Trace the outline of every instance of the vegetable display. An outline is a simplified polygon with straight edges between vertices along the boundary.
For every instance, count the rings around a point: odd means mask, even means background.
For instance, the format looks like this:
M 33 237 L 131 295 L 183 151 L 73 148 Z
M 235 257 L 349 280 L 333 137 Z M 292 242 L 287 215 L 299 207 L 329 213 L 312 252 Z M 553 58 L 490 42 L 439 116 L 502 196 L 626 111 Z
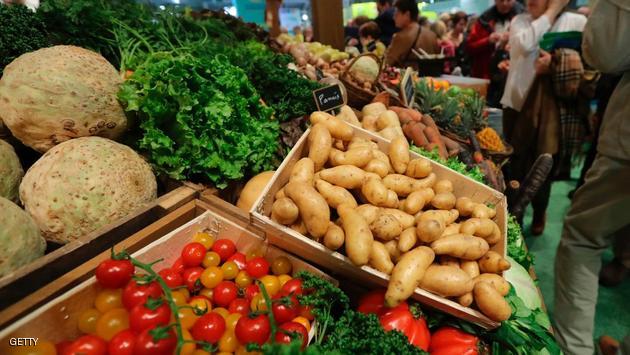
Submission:
M 8 143 L 0 139 L 0 196 L 10 200 L 14 202 L 18 202 L 18 191 L 19 185 L 24 174 L 24 172 L 18 157 L 13 147 Z

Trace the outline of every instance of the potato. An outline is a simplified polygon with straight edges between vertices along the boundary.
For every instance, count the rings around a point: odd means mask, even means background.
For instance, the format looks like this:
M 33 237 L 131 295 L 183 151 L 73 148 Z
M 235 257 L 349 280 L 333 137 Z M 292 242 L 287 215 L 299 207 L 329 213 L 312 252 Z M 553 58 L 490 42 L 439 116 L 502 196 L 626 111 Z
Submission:
M 406 200 L 402 204 L 402 208 L 405 212 L 413 215 L 417 213 L 422 210 L 426 203 L 425 196 L 425 192 L 418 190 L 420 191 L 415 191 L 408 195 Z
M 288 198 L 282 198 L 275 201 L 272 206 L 272 212 L 271 216 L 272 220 L 276 221 L 281 224 L 285 225 L 289 225 L 295 222 L 299 216 L 299 212 L 298 208 L 292 200 Z
M 501 239 L 501 234 L 499 229 L 495 222 L 487 218 L 470 218 L 462 223 L 461 228 L 461 233 L 468 234 L 483 238 L 491 245 L 498 243 Z
M 436 208 L 442 210 L 450 210 L 454 207 L 456 203 L 456 199 L 455 195 L 450 192 L 441 192 L 437 193 L 431 201 L 431 204 Z
M 388 190 L 382 182 L 379 176 L 366 176 L 365 181 L 361 187 L 361 191 L 363 195 L 372 205 L 380 206 L 386 203 L 388 198 Z
M 424 188 L 432 188 L 434 185 L 437 178 L 437 177 L 434 173 L 430 173 L 427 177 L 422 179 L 416 180 L 416 182 L 414 185 L 414 190 L 418 190 Z
M 476 204 L 473 208 L 471 215 L 472 217 L 477 218 L 487 218 L 491 219 L 495 217 L 496 215 L 496 210 L 487 206 L 483 204 Z
M 505 296 L 508 294 L 511 287 L 509 283 L 501 276 L 493 273 L 482 273 L 473 278 L 475 282 L 481 282 L 481 281 L 489 283 L 503 296 Z M 479 273 L 478 264 L 477 266 L 477 270 Z M 476 262 L 472 262 L 476 264 Z
M 341 165 L 336 167 L 325 169 L 320 172 L 320 177 L 324 180 L 334 185 L 348 189 L 360 188 L 364 182 L 365 172 L 361 169 L 352 165 Z
M 421 188 L 417 190 L 417 191 L 421 192 L 424 198 L 424 200 L 428 202 L 432 200 L 435 195 L 435 193 L 433 189 L 429 187 L 425 187 L 427 188 Z
M 494 321 L 501 322 L 510 318 L 512 311 L 511 307 L 499 292 L 489 283 L 481 281 L 476 283 L 474 287 L 474 298 L 477 305 L 481 312 Z
M 386 247 L 381 243 L 377 241 L 372 242 L 372 247 L 369 259 L 369 265 L 377 270 L 382 272 L 386 274 L 391 274 L 394 267 L 391 257 Z
M 410 227 L 402 231 L 399 237 L 397 247 L 401 253 L 405 253 L 413 248 L 416 244 L 417 239 L 415 229 L 414 227 Z
M 489 245 L 484 239 L 468 235 L 460 234 L 455 234 L 437 240 L 431 243 L 431 247 L 434 251 L 436 255 L 448 255 L 462 259 L 469 260 L 477 260 L 487 253 L 489 249 Z
M 303 158 L 296 162 L 292 170 L 290 175 L 289 182 L 303 183 L 307 184 L 311 186 L 313 185 L 314 176 L 315 164 L 313 160 L 309 158 Z
M 285 198 L 286 196 L 285 191 L 284 193 L 284 188 L 280 188 L 282 189 L 278 190 L 274 196 L 274 200 L 279 200 L 277 199 Z
M 362 121 L 362 125 L 361 123 L 362 128 L 372 132 L 377 132 L 376 123 L 378 116 L 366 115 L 364 115 Z
M 392 139 L 388 151 L 388 155 L 389 157 L 395 172 L 399 174 L 404 174 L 410 161 L 409 146 L 408 141 L 404 135 Z
M 390 173 L 394 173 L 393 167 L 391 165 L 389 158 L 386 153 L 377 148 L 376 147 L 373 151 L 374 160 L 375 159 L 376 159 L 382 162 L 387 165 L 389 174 Z
M 336 250 L 343 246 L 345 238 L 343 229 L 332 222 L 329 222 L 329 226 L 327 231 L 323 239 L 323 243 L 328 249 L 332 250 Z
M 396 138 L 403 137 L 405 137 L 401 127 L 388 127 L 384 129 L 377 132 L 377 134 L 386 139 L 391 141 L 392 140 Z
M 413 216 L 406 213 L 397 209 L 389 208 L 383 208 L 382 207 L 381 212 L 385 214 L 390 214 L 396 217 L 402 225 L 404 230 L 415 225 L 415 220 Z
M 374 102 L 376 103 L 371 103 L 364 106 L 362 110 L 362 113 L 363 117 L 370 115 L 377 117 L 382 113 L 386 111 L 387 111 L 387 107 L 382 103 L 380 102 Z
M 443 232 L 441 237 L 449 236 L 450 235 L 457 234 L 461 233 L 460 230 L 461 225 L 458 223 L 454 223 L 447 226 L 446 227 Z
M 333 185 L 322 179 L 315 180 L 315 186 L 317 190 L 325 199 L 329 206 L 336 209 L 339 205 L 345 203 L 350 205 L 353 207 L 357 207 L 357 203 L 353 195 L 347 190 L 341 187 Z
M 345 141 L 350 141 L 354 134 L 352 127 L 348 124 L 341 120 L 325 112 L 318 111 L 314 112 L 310 115 L 310 120 L 311 124 L 315 125 L 321 123 L 325 125 L 333 138 L 338 139 Z
M 333 148 L 330 153 L 330 157 L 329 158 L 331 165 L 335 166 L 344 165 L 353 165 L 361 168 L 368 164 L 373 157 L 372 148 L 370 147 L 361 147 L 349 150 L 345 152 Z
M 392 261 L 397 262 L 401 256 L 401 252 L 398 248 L 398 241 L 396 240 L 392 240 L 385 243 L 384 244 L 389 254 Z
M 428 160 L 424 159 L 417 158 L 410 161 L 408 165 L 406 170 L 405 175 L 410 176 L 409 177 L 418 179 L 427 177 L 432 171 L 432 167 L 430 162 Z
M 382 161 L 378 159 L 373 159 L 368 162 L 368 164 L 363 168 L 367 172 L 371 172 L 376 174 L 380 176 L 379 177 L 383 178 L 388 175 L 389 171 L 389 166 L 385 163 Z
M 425 275 L 425 272 L 432 263 L 435 257 L 433 250 L 425 246 L 421 246 L 415 248 L 401 256 L 400 260 L 396 264 L 392 272 L 385 296 L 385 305 L 393 308 L 410 297 Z
M 400 122 L 398 116 L 394 111 L 388 110 L 384 112 L 383 112 L 379 115 L 377 120 L 376 123 L 376 127 L 379 131 L 389 127 L 400 127 Z
M 475 278 L 480 274 L 478 263 L 474 261 L 460 261 L 460 268 L 470 276 L 473 280 L 473 282 L 477 282 Z M 474 299 L 472 292 L 469 292 L 464 295 L 458 298 L 458 302 L 463 306 L 467 307 L 471 305 Z
M 391 174 L 383 178 L 383 184 L 389 189 L 395 192 L 399 196 L 407 196 L 414 191 L 417 190 L 416 186 L 417 180 L 404 175 L 398 174 Z
M 449 180 L 444 179 L 436 182 L 433 188 L 436 194 L 444 193 L 453 191 L 453 186 L 451 181 Z
M 306 183 L 291 182 L 285 186 L 285 192 L 289 198 L 291 198 L 298 207 L 301 219 L 303 220 L 310 235 L 317 239 L 323 237 L 327 230 L 330 219 L 330 209 L 324 198 L 316 191 L 314 187 Z
M 371 148 L 378 148 L 378 146 L 376 143 L 364 138 L 356 136 L 354 136 L 349 143 L 347 148 L 349 150 L 353 149 L 366 147 Z
M 308 231 L 305 224 L 302 219 L 298 218 L 294 223 L 288 227 L 299 233 L 303 235 L 307 235 L 308 233 Z
M 398 196 L 394 191 L 390 190 L 388 190 L 388 196 L 386 202 L 381 206 L 383 207 L 395 209 L 399 207 L 399 201 Z
M 492 251 L 488 251 L 485 255 L 478 260 L 480 270 L 484 273 L 493 273 L 500 274 L 511 267 L 510 263 L 502 257 L 499 253 Z
M 346 149 L 346 148 L 343 141 L 342 140 L 334 139 L 333 142 L 332 148 L 333 146 L 333 148 L 341 151 L 345 151 Z
M 445 223 L 440 219 L 426 219 L 419 221 L 416 230 L 417 239 L 425 243 L 431 243 L 441 238 L 443 233 L 445 229 Z
M 356 126 L 361 126 L 361 125 L 356 115 L 352 109 L 347 105 L 345 105 L 340 108 L 340 112 L 335 116 L 339 119 L 340 119 L 345 122 L 352 124 Z
M 441 265 L 432 265 L 429 266 L 420 282 L 420 287 L 443 297 L 458 297 L 472 291 L 475 285 L 471 277 L 465 272 L 458 267 Z
M 326 126 L 322 124 L 315 124 L 311 129 L 308 139 L 309 152 L 308 156 L 314 163 L 314 171 L 319 171 L 328 160 L 332 146 L 332 138 L 330 133 Z
M 465 307 L 469 307 L 474 301 L 473 293 L 471 292 L 469 292 L 457 298 L 458 303 L 463 306 Z
M 460 264 L 459 259 L 446 255 L 442 255 L 439 259 L 439 264 L 442 265 L 455 267 L 460 268 Z
M 476 203 L 472 201 L 469 197 L 461 197 L 457 199 L 456 204 L 456 208 L 461 216 L 468 217 L 472 214 L 472 211 L 476 204 Z
M 365 220 L 368 224 L 370 224 L 374 222 L 378 217 L 381 213 L 381 212 L 380 208 L 370 204 L 362 204 L 356 208 L 356 212 L 360 214 Z
M 400 235 L 403 230 L 402 225 L 394 215 L 388 214 L 381 214 L 374 222 L 369 225 L 369 227 L 375 237 L 379 238 L 380 240 L 387 241 L 394 239 Z
M 345 237 L 345 248 L 347 256 L 348 256 L 354 265 L 361 266 L 368 263 L 373 241 L 373 236 L 366 221 L 355 209 L 348 205 L 340 205 L 337 209 L 341 219 Z
M 453 209 L 449 211 L 441 210 L 429 210 L 425 211 L 420 215 L 418 219 L 418 223 L 423 220 L 434 219 L 438 219 L 444 222 L 445 226 L 450 224 L 454 222 L 459 216 L 458 211 Z

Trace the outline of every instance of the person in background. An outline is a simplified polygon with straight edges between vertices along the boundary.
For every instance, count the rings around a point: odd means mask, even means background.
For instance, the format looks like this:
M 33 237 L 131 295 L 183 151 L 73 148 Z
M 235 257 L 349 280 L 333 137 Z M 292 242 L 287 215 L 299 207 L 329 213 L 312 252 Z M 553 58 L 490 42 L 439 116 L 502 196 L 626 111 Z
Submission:
M 295 37 L 298 42 L 304 42 L 304 37 L 303 32 L 301 26 L 294 26 L 293 29 L 292 28 Z
M 386 64 L 403 68 L 410 66 L 417 69 L 417 61 L 411 49 L 421 49 L 430 54 L 435 54 L 439 53 L 439 47 L 437 43 L 437 36 L 429 29 L 422 28 L 418 22 L 419 11 L 415 0 L 397 0 L 394 5 L 395 9 L 394 19 L 397 27 L 401 30 L 393 36 L 392 42 L 386 53 Z
M 426 16 L 421 16 L 420 18 L 419 16 L 418 22 L 421 27 L 426 29 L 430 29 L 431 24 L 429 20 Z
M 312 42 L 314 34 L 313 33 L 313 28 L 310 26 L 309 26 L 305 28 L 304 33 L 304 41 L 307 42 Z
M 455 47 L 459 47 L 464 41 L 464 36 L 467 25 L 467 15 L 465 12 L 459 11 L 452 16 L 452 20 L 453 26 L 452 30 L 447 33 L 447 39 L 451 41 Z
M 440 14 L 439 19 L 440 20 L 446 25 L 447 29 L 447 31 L 451 30 L 453 26 L 453 23 L 451 15 L 447 12 L 444 12 Z
M 349 22 L 348 25 L 344 29 L 344 33 L 346 46 L 356 46 L 361 52 L 359 37 L 359 28 L 365 23 L 370 21 L 368 17 L 364 16 L 358 16 Z
M 395 9 L 392 5 L 392 0 L 377 0 L 376 3 L 378 14 L 377 18 L 374 20 L 380 28 L 381 34 L 380 40 L 387 46 L 391 44 L 392 37 L 397 31 L 394 20 L 394 13 Z
M 359 29 L 360 41 L 363 49 L 363 53 L 369 52 L 373 53 L 380 58 L 383 57 L 386 49 L 385 45 L 379 40 L 381 33 L 380 29 L 376 22 L 371 21 L 362 25 Z
M 509 27 L 511 19 L 523 11 L 523 7 L 514 0 L 495 0 L 495 5 L 486 11 L 480 16 L 472 27 L 468 36 L 465 46 L 466 53 L 471 57 L 471 76 L 486 79 L 490 79 L 491 75 L 491 62 L 497 48 L 502 48 L 507 42 L 509 38 Z
M 598 292 L 598 275 L 600 271 L 602 253 L 611 246 L 616 238 L 624 238 L 625 245 L 629 242 L 630 226 L 629 212 L 630 208 L 630 139 L 630 107 L 627 102 L 630 95 L 630 32 L 624 29 L 630 28 L 630 2 L 621 0 L 598 0 L 592 10 L 583 35 L 582 51 L 586 61 L 596 69 L 604 73 L 624 73 L 610 98 L 600 130 L 596 157 L 586 176 L 585 183 L 576 192 L 564 222 L 563 230 L 555 261 L 555 323 L 555 335 L 563 351 L 570 355 L 590 355 L 594 353 L 593 333 Z M 630 335 L 628 333 L 621 344 L 609 337 L 600 337 L 599 346 L 603 354 L 630 354 Z M 619 310 L 619 317 L 627 316 L 627 308 Z
M 447 26 L 443 21 L 439 20 L 431 24 L 431 30 L 436 34 L 438 41 L 438 45 L 442 54 L 443 53 L 447 58 L 454 58 L 455 54 L 456 48 L 452 41 L 446 36 L 447 30 Z M 444 64 L 444 73 L 448 74 L 451 73 L 452 62 L 446 61 Z

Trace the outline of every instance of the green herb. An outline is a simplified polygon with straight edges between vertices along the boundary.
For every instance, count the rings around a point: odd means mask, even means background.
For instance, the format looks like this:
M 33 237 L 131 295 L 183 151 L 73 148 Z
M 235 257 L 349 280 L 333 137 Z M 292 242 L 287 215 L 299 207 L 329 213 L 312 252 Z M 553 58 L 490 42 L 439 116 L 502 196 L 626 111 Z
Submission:
M 26 7 L 22 5 L 13 5 L 9 6 L 0 4 L 0 77 L 2 76 L 4 67 L 10 63 L 16 58 L 25 53 L 30 52 L 48 46 L 47 35 L 47 31 L 45 25 L 37 15 Z
M 432 151 L 428 151 L 422 148 L 412 145 L 411 145 L 410 149 L 415 152 L 427 158 L 437 162 L 463 175 L 467 176 L 476 181 L 485 184 L 484 176 L 478 166 L 475 166 L 471 169 L 468 168 L 465 163 L 461 162 L 457 157 L 450 157 L 445 160 L 441 158 L 438 152 L 437 148 Z
M 528 270 L 534 265 L 534 257 L 530 254 L 526 248 L 520 225 L 519 225 L 514 216 L 510 215 L 508 220 L 507 231 L 507 254 L 527 270 Z

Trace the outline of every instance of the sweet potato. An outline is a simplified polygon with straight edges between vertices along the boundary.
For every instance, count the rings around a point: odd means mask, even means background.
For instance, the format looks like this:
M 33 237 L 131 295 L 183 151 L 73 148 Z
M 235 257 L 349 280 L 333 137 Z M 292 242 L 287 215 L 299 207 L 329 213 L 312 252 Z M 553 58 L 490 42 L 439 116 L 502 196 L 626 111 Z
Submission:
M 444 143 L 448 153 L 448 157 L 457 156 L 461 150 L 461 147 L 459 143 L 445 136 L 441 137 L 443 143 Z
M 432 127 L 428 126 L 424 129 L 424 133 L 430 143 L 435 144 L 437 144 L 439 154 L 442 159 L 446 159 L 448 157 L 448 153 L 444 144 L 441 139 L 441 136 L 438 130 L 436 130 Z
M 426 126 L 419 122 L 413 121 L 409 121 L 403 128 L 405 135 L 412 141 L 415 146 L 420 147 L 426 147 L 429 143 L 428 139 L 424 132 Z
M 436 254 L 429 248 L 424 246 L 420 246 L 404 254 L 396 264 L 393 269 L 385 296 L 385 305 L 389 307 L 394 307 L 411 296 L 418 285 L 423 278 L 427 269 L 434 259 Z
M 452 235 L 441 238 L 431 243 L 431 247 L 437 255 L 448 255 L 466 260 L 477 260 L 486 254 L 489 249 L 489 245 L 484 239 L 468 235 L 456 234 L 457 235 Z

